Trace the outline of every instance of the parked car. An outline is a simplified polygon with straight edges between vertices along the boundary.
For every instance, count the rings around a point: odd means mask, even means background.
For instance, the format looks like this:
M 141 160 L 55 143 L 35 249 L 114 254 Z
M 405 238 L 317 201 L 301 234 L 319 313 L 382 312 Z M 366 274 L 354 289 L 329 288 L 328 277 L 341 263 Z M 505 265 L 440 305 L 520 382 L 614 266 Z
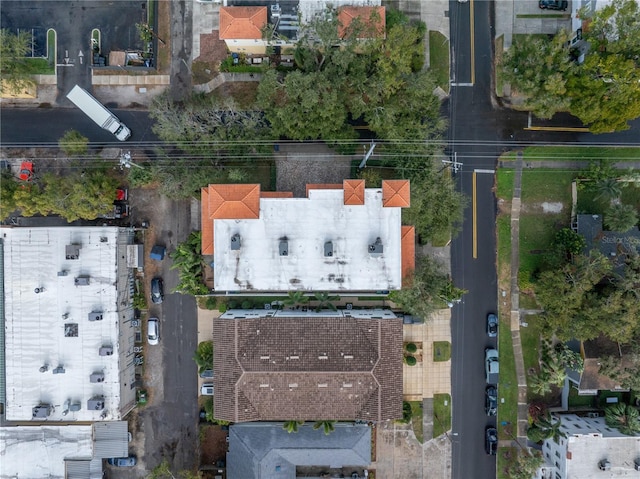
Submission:
M 485 361 L 486 383 L 489 384 L 498 384 L 499 367 L 498 352 L 495 348 L 486 348 L 485 351 Z
M 163 302 L 164 293 L 163 292 L 163 280 L 159 277 L 154 277 L 151 282 L 151 299 L 154 304 L 159 304 Z
M 485 411 L 488 416 L 495 416 L 497 413 L 497 387 L 491 385 L 486 388 L 485 401 Z
M 29 161 L 23 161 L 20 166 L 19 179 L 23 181 L 31 181 L 33 177 L 34 171 L 33 167 L 33 163 Z
M 137 461 L 136 456 L 128 456 L 130 457 L 111 458 L 107 459 L 108 464 L 117 467 L 132 467 L 136 465 Z
M 487 426 L 485 430 L 485 449 L 487 454 L 492 455 L 496 455 L 498 441 L 497 432 L 496 428 L 491 426 Z
M 491 313 L 487 315 L 487 333 L 488 337 L 493 338 L 497 337 L 498 327 L 498 318 L 496 314 Z
M 202 385 L 201 390 L 201 395 L 206 396 L 213 396 L 214 394 L 214 387 L 213 383 L 206 383 Z
M 200 373 L 200 376 L 201 378 L 210 379 L 214 377 L 214 373 L 212 369 L 206 369 Z
M 148 321 L 148 329 L 147 340 L 150 345 L 157 345 L 159 341 L 159 320 L 156 318 L 150 318 Z
M 568 0 L 539 0 L 539 9 L 545 9 L 565 11 L 568 7 Z

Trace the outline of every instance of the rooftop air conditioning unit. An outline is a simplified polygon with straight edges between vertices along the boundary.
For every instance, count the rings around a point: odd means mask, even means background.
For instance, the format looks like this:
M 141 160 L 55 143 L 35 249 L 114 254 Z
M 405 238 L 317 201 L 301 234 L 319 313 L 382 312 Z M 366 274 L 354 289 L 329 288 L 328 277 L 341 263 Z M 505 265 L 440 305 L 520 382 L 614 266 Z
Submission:
M 241 239 L 240 235 L 237 233 L 231 237 L 231 250 L 233 251 L 237 250 L 240 250 L 241 246 Z
M 113 347 L 110 345 L 106 345 L 99 348 L 99 355 L 102 356 L 108 356 L 113 355 Z
M 79 259 L 79 255 L 81 247 L 81 245 L 73 244 L 69 245 L 66 245 L 65 250 L 65 256 L 67 260 L 75 260 Z
M 634 462 L 634 468 L 636 471 L 640 471 L 640 459 L 635 459 Z
M 104 382 L 105 378 L 105 376 L 103 372 L 95 372 L 90 375 L 90 382 L 93 383 L 100 383 Z
M 32 417 L 35 418 L 44 418 L 48 417 L 51 413 L 53 409 L 51 405 L 47 404 L 40 404 L 32 408 Z
M 88 313 L 88 320 L 91 321 L 102 321 L 103 319 L 103 312 L 102 312 L 93 311 Z
M 324 256 L 327 257 L 332 257 L 334 253 L 334 250 L 332 241 L 328 241 L 324 243 Z
M 90 277 L 88 276 L 79 276 L 75 278 L 74 282 L 76 286 L 86 286 L 90 284 Z
M 59 365 L 59 366 L 54 369 L 53 369 L 52 373 L 55 374 L 63 374 L 66 372 L 63 366 L 61 365 Z
M 602 459 L 598 464 L 599 469 L 602 471 L 607 471 L 611 469 L 611 464 L 608 459 Z
M 105 404 L 104 403 L 104 396 L 94 396 L 87 401 L 87 406 L 88 410 L 100 410 L 104 409 Z
M 383 254 L 383 245 L 380 237 L 377 237 L 374 243 L 370 244 L 369 243 L 368 250 L 371 256 L 378 256 Z
M 279 245 L 279 255 L 282 256 L 288 256 L 288 240 L 280 240 Z

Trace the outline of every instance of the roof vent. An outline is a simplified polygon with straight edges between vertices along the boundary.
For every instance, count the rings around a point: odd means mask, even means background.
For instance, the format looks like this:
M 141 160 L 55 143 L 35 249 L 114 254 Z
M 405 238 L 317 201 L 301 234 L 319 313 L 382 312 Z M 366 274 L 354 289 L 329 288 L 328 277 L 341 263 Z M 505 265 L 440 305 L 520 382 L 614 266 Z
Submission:
M 328 387 L 328 383 L 319 383 L 317 386 L 317 387 L 322 388 L 326 388 Z
M 598 464 L 599 469 L 602 471 L 607 471 L 611 469 L 611 464 L 609 460 L 607 459 L 602 459 Z
M 319 355 L 318 358 L 320 360 L 326 360 L 328 359 L 328 355 L 324 354 L 323 355 Z
M 78 324 L 76 323 L 66 323 L 64 326 L 64 336 L 67 337 L 78 337 Z
M 49 365 L 47 364 L 45 364 L 39 368 L 39 372 L 44 373 L 48 371 L 49 369 Z
M 344 359 L 354 359 L 354 356 L 352 355 L 344 355 Z
M 383 245 L 380 237 L 377 237 L 374 243 L 370 244 L 369 243 L 368 249 L 369 253 L 373 256 L 378 256 L 383 254 Z
M 51 413 L 53 409 L 51 405 L 47 404 L 40 404 L 37 406 L 33 407 L 32 412 L 32 417 L 35 418 L 44 418 L 48 417 Z
M 261 358 L 259 359 L 264 360 L 268 360 L 270 359 L 270 355 L 264 355 L 259 357 Z
M 332 257 L 334 253 L 333 245 L 332 241 L 328 241 L 324 243 L 324 256 L 327 257 Z
M 105 377 L 103 372 L 95 372 L 90 375 L 90 382 L 93 383 L 100 383 L 104 382 L 105 378 Z
M 288 256 L 288 240 L 280 240 L 279 245 L 279 255 L 282 256 Z
M 35 294 L 39 294 L 44 292 L 45 290 L 45 288 L 43 287 L 36 287 L 34 290 Z
M 68 276 L 68 271 L 64 270 L 57 272 L 57 276 L 61 277 Z
M 81 245 L 73 244 L 69 245 L 66 245 L 65 250 L 65 256 L 67 260 L 75 260 L 79 259 L 79 255 L 81 247 Z
M 61 365 L 59 365 L 59 366 L 54 369 L 53 369 L 52 373 L 55 374 L 63 374 L 66 372 L 63 366 Z
M 232 251 L 236 250 L 240 250 L 241 246 L 241 239 L 240 235 L 237 233 L 231 237 L 231 249 Z
M 103 320 L 103 312 L 102 312 L 93 311 L 88 313 L 88 317 L 89 321 L 99 321 Z
M 88 276 L 77 276 L 74 281 L 76 286 L 86 286 L 90 284 L 90 277 Z
M 108 241 L 108 237 L 104 236 L 101 236 L 100 238 L 100 242 L 103 243 L 109 242 Z
M 87 406 L 88 410 L 100 410 L 104 409 L 104 396 L 94 396 L 87 401 Z
M 106 345 L 99 348 L 99 356 L 111 356 L 113 353 L 113 347 L 110 345 Z

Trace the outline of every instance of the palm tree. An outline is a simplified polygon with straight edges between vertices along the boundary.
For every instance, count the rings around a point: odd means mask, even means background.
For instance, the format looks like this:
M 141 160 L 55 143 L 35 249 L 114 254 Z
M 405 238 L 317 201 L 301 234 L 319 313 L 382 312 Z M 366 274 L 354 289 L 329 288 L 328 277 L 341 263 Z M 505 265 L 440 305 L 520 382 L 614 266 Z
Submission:
M 595 187 L 597 194 L 595 197 L 596 201 L 601 199 L 610 202 L 619 198 L 620 198 L 622 191 L 622 187 L 627 185 L 619 182 L 617 178 L 607 178 L 600 180 L 596 183 Z
M 332 296 L 327 292 L 320 292 L 314 294 L 315 300 L 319 302 L 319 304 L 316 308 L 316 312 L 322 311 L 320 310 L 325 309 L 329 309 L 336 312 L 337 308 L 332 302 L 341 299 L 337 296 Z
M 622 434 L 629 435 L 634 435 L 640 431 L 640 416 L 637 409 L 629 405 L 622 403 L 617 403 L 605 409 L 605 421 L 608 426 L 617 428 Z
M 564 437 L 565 435 L 561 430 L 561 420 L 559 419 L 554 423 L 550 415 L 546 415 L 538 418 L 528 430 L 527 435 L 530 440 L 537 443 L 546 439 L 553 439 L 557 442 L 560 437 Z
M 290 421 L 286 421 L 284 422 L 282 427 L 286 432 L 291 433 L 297 433 L 298 431 L 298 427 L 299 425 L 303 425 L 305 421 L 299 420 L 292 420 Z
M 199 367 L 199 374 L 206 370 L 213 368 L 213 357 L 214 353 L 213 346 L 213 341 L 204 341 L 199 343 L 197 348 L 194 354 L 193 359 Z
M 300 304 L 304 304 L 308 303 L 309 299 L 304 293 L 303 291 L 288 291 L 288 297 L 283 300 L 284 305 L 289 306 L 295 306 Z
M 619 203 L 615 204 L 612 204 L 606 211 L 604 215 L 604 224 L 612 231 L 623 233 L 628 231 L 638 223 L 638 214 L 634 206 Z
M 313 429 L 316 430 L 323 428 L 325 436 L 326 435 L 328 435 L 335 430 L 335 423 L 336 421 L 329 420 L 325 420 L 323 421 L 316 421 L 313 426 Z
M 539 396 L 543 396 L 551 392 L 551 386 L 548 375 L 542 372 L 538 373 L 530 374 L 528 385 L 529 389 L 535 394 Z

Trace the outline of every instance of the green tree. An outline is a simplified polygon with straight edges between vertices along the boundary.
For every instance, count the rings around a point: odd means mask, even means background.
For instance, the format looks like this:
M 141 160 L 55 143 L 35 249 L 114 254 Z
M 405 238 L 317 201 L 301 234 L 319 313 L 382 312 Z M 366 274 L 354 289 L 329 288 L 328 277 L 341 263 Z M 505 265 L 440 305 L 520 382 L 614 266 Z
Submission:
M 305 304 L 309 302 L 309 297 L 305 295 L 304 291 L 296 290 L 298 291 L 289 291 L 287 298 L 284 299 L 283 302 L 286 306 L 294 306 L 301 305 Z
M 194 354 L 193 359 L 199 367 L 198 372 L 201 373 L 206 370 L 213 368 L 213 356 L 214 352 L 213 345 L 213 341 L 204 341 L 199 343 L 197 348 Z
M 77 156 L 86 154 L 88 150 L 88 139 L 75 130 L 68 130 L 59 141 L 59 146 L 66 155 L 73 156 Z
M 418 317 L 427 320 L 433 311 L 442 306 L 442 300 L 440 297 L 440 293 L 449 280 L 447 275 L 442 271 L 442 267 L 436 260 L 429 256 L 419 256 L 416 261 L 416 268 L 411 278 L 408 278 L 408 286 L 397 291 L 393 291 L 390 295 L 390 299 L 405 311 Z
M 15 197 L 16 192 L 20 187 L 16 179 L 12 177 L 10 173 L 3 172 L 0 177 L 0 219 L 5 219 L 14 211 L 18 208 L 18 206 Z
M 618 403 L 608 407 L 605 410 L 605 421 L 608 426 L 617 428 L 622 434 L 629 435 L 634 435 L 640 432 L 640 416 L 637 409 L 635 407 L 622 403 Z
M 409 354 L 408 354 L 404 356 L 404 362 L 409 366 L 415 366 L 417 363 L 417 359 L 413 356 Z
M 339 296 L 331 295 L 327 292 L 319 292 L 314 294 L 314 299 L 319 303 L 316 307 L 316 313 L 324 309 L 329 309 L 336 312 L 337 308 L 332 302 L 340 300 Z
M 638 215 L 637 211 L 633 205 L 628 205 L 620 203 L 614 203 L 605 211 L 604 218 L 604 224 L 612 231 L 623 233 L 629 230 L 638 224 Z
M 569 228 L 564 228 L 556 233 L 554 240 L 554 244 L 559 250 L 565 260 L 570 260 L 575 255 L 582 254 L 586 246 L 586 240 L 583 236 Z
M 335 425 L 336 421 L 330 420 L 323 420 L 321 421 L 316 421 L 313 426 L 313 430 L 323 429 L 325 435 L 328 435 L 335 430 Z
M 289 421 L 285 421 L 282 426 L 283 429 L 288 433 L 296 433 L 298 432 L 298 428 L 299 426 L 304 424 L 305 421 L 299 420 L 293 420 Z
M 597 200 L 601 199 L 609 202 L 616 199 L 620 198 L 622 192 L 622 188 L 627 185 L 621 182 L 615 178 L 607 178 L 596 182 L 595 188 L 598 193 L 595 198 Z
M 531 392 L 539 396 L 543 396 L 551 392 L 551 386 L 550 379 L 545 372 L 541 371 L 540 373 L 535 373 L 529 375 L 528 387 Z
M 533 424 L 527 431 L 527 435 L 532 442 L 539 442 L 546 439 L 553 439 L 557 442 L 560 437 L 565 437 L 565 433 L 561 432 L 561 420 L 559 419 L 554 422 L 551 416 L 548 415 L 544 417 L 541 417 L 536 421 Z
M 0 77 L 2 77 L 2 81 L 0 81 L 0 92 L 2 92 L 5 88 L 12 92 L 19 92 L 36 84 L 31 75 L 31 67 L 26 56 L 31 51 L 31 36 L 28 31 L 24 31 L 14 34 L 7 29 L 0 29 Z
M 540 453 L 536 452 L 532 454 L 519 453 L 515 461 L 510 461 L 508 467 L 508 477 L 511 479 L 530 479 L 536 476 L 537 470 L 545 463 L 544 459 Z
M 173 263 L 170 269 L 179 269 L 179 282 L 174 291 L 184 294 L 198 295 L 207 294 L 208 290 L 203 281 L 203 261 L 201 253 L 201 232 L 197 231 L 191 233 L 185 242 L 178 244 L 174 252 L 170 253 Z

